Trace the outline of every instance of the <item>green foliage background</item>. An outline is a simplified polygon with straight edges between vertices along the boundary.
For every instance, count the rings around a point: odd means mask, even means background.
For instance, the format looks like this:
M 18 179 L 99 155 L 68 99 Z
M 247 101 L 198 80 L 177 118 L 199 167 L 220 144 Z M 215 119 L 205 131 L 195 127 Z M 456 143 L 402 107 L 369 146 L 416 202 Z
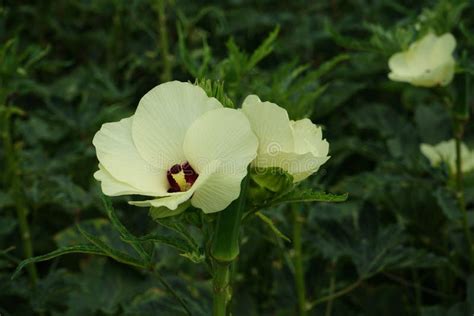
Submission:
M 456 56 L 460 73 L 447 91 L 458 105 L 467 101 L 472 110 L 473 99 L 466 94 L 466 73 L 474 73 L 474 5 L 472 1 L 450 0 L 431 1 L 353 0 L 311 1 L 229 0 L 225 1 L 63 0 L 55 1 L 0 1 L 0 107 L 2 142 L 0 154 L 0 315 L 186 315 L 156 274 L 144 272 L 102 257 L 72 254 L 37 264 L 38 282 L 33 286 L 27 272 L 11 280 L 14 269 L 24 257 L 17 209 L 27 210 L 35 255 L 81 242 L 75 223 L 126 254 L 134 251 L 111 225 L 101 201 L 99 185 L 91 176 L 98 166 L 91 138 L 104 122 L 117 120 L 132 114 L 141 96 L 158 83 L 173 79 L 193 82 L 197 78 L 223 81 L 229 104 L 240 104 L 246 95 L 254 93 L 287 108 L 292 119 L 310 117 L 315 123 L 323 125 L 332 158 L 305 186 L 323 191 L 349 194 L 348 202 L 337 204 L 321 203 L 282 205 L 267 208 L 262 213 L 273 221 L 274 227 L 252 216 L 243 231 L 233 302 L 235 315 L 296 315 L 297 300 L 294 283 L 293 247 L 278 231 L 293 240 L 292 211 L 300 213 L 306 287 L 310 315 L 383 315 L 462 316 L 474 314 L 474 272 L 470 269 L 459 211 L 446 168 L 432 168 L 418 148 L 421 142 L 433 144 L 453 137 L 450 119 L 436 89 L 422 89 L 387 80 L 388 57 L 431 29 L 439 33 L 451 31 L 458 40 Z M 155 247 L 155 258 L 159 273 L 188 305 L 193 315 L 210 315 L 211 289 L 207 270 L 194 262 L 202 260 L 199 233 L 188 232 L 196 247 L 187 248 L 177 239 L 187 228 L 180 222 L 155 223 L 146 210 L 128 206 L 125 198 L 114 198 L 118 216 L 127 229 L 139 237 L 154 233 L 166 236 Z M 466 194 L 470 228 L 474 227 L 474 174 L 466 174 Z M 473 123 L 467 123 L 466 142 L 474 147 Z

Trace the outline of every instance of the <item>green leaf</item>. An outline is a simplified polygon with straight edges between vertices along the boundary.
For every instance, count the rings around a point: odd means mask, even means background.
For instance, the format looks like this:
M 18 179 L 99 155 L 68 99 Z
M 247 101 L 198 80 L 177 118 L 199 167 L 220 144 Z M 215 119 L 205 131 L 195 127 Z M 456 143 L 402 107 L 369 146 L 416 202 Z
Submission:
M 342 194 L 334 194 L 322 192 L 315 192 L 310 189 L 301 190 L 297 189 L 271 202 L 272 205 L 283 203 L 308 202 L 342 202 L 346 201 L 348 197 L 348 193 Z
M 104 218 L 98 218 L 96 219 L 92 219 L 80 222 L 81 228 L 90 234 L 98 238 L 111 247 L 130 256 L 138 258 L 136 251 L 130 243 L 124 241 L 117 229 L 112 225 L 110 221 Z M 75 225 L 61 231 L 54 236 L 54 239 L 59 247 L 71 246 L 72 245 L 90 243 L 79 231 L 77 225 Z
M 251 55 L 246 65 L 246 70 L 249 71 L 255 67 L 258 63 L 272 52 L 274 47 L 273 45 L 277 38 L 279 33 L 280 28 L 281 27 L 277 26 Z
M 139 237 L 132 237 L 129 239 L 125 238 L 124 241 L 135 242 L 153 242 L 163 244 L 169 246 L 178 250 L 184 253 L 192 253 L 197 249 L 193 246 L 191 244 L 183 239 L 175 237 L 163 236 L 162 234 L 152 233 L 147 235 Z
M 111 221 L 114 226 L 120 234 L 122 240 L 129 242 L 131 246 L 135 249 L 142 259 L 149 263 L 151 262 L 152 254 L 150 250 L 150 252 L 146 251 L 144 246 L 139 242 L 133 241 L 131 240 L 136 240 L 136 237 L 128 231 L 128 230 L 120 221 L 112 205 L 111 200 L 104 196 L 102 197 L 104 206 Z
M 444 214 L 448 220 L 457 222 L 461 221 L 462 215 L 461 211 L 458 206 L 457 202 L 454 196 L 451 192 L 444 188 L 439 187 L 434 194 L 439 205 Z
M 17 222 L 13 217 L 7 216 L 2 216 L 4 217 L 0 217 L 0 236 L 10 234 L 15 228 L 17 224 Z
M 380 272 L 385 271 L 408 268 L 427 268 L 445 265 L 446 260 L 426 251 L 426 250 L 409 247 L 402 245 L 406 242 L 407 237 L 402 228 L 394 225 L 379 229 L 376 222 L 371 223 L 366 216 L 372 216 L 367 212 L 364 217 L 360 217 L 357 224 L 350 221 L 345 221 L 340 223 L 334 222 L 328 222 L 320 226 L 321 234 L 321 239 L 317 241 L 318 249 L 329 259 L 333 260 L 340 257 L 349 257 L 354 264 L 358 272 L 360 278 L 368 278 Z
M 9 194 L 2 191 L 0 191 L 0 208 L 3 208 L 8 207 L 14 205 L 14 202 L 12 198 Z
M 125 306 L 126 315 L 136 315 L 151 316 L 156 315 L 158 310 L 160 315 L 169 316 L 173 315 L 180 316 L 188 315 L 175 301 L 170 299 L 166 294 L 166 293 L 158 288 L 150 288 L 145 292 L 135 297 L 130 303 Z
M 73 253 L 79 253 L 99 255 L 107 256 L 107 253 L 106 253 L 96 246 L 88 244 L 78 245 L 60 248 L 47 254 L 30 258 L 24 260 L 19 264 L 11 278 L 12 279 L 16 278 L 22 269 L 29 264 L 49 260 L 62 255 Z
M 77 227 L 80 232 L 86 239 L 97 247 L 110 257 L 119 262 L 140 268 L 146 268 L 148 263 L 137 259 L 133 257 L 126 253 L 117 250 L 108 245 L 101 239 L 87 232 L 86 230 L 82 229 L 80 225 L 77 225 Z
M 256 212 L 256 214 L 255 214 L 262 222 L 266 224 L 269 229 L 278 237 L 288 242 L 291 242 L 291 239 L 289 238 L 280 231 L 275 225 L 271 219 L 262 213 L 260 212 Z
M 187 208 L 191 206 L 191 204 L 190 200 L 180 204 L 175 210 L 171 210 L 166 207 L 162 206 L 163 207 L 150 207 L 149 212 L 150 215 L 155 221 L 159 219 L 168 217 L 178 215 L 184 212 Z
M 74 315 L 122 315 L 121 311 L 133 298 L 147 290 L 150 285 L 149 281 L 143 277 L 142 273 L 136 273 L 127 267 L 115 263 L 103 257 L 94 257 L 89 260 L 82 262 L 80 266 L 80 273 L 75 273 L 69 276 L 68 280 L 71 288 L 67 292 L 66 302 L 68 307 L 67 312 L 62 312 L 61 314 L 73 316 Z M 164 291 L 162 295 L 167 295 Z

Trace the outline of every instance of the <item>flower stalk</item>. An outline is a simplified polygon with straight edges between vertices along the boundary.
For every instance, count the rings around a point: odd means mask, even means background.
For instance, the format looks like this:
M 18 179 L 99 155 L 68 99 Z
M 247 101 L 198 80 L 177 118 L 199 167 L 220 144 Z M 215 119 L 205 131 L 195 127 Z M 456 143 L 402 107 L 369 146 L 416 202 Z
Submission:
M 240 246 L 239 235 L 242 216 L 246 202 L 249 177 L 246 175 L 241 184 L 241 196 L 226 209 L 218 214 L 215 232 L 211 247 L 211 253 L 213 264 L 213 289 L 214 293 L 213 308 L 213 316 L 225 316 L 230 314 L 229 305 L 232 298 L 232 286 L 231 273 L 230 269 L 232 264 L 238 256 L 240 251 Z
M 297 296 L 298 306 L 298 315 L 303 316 L 307 316 L 306 301 L 306 291 L 305 286 L 304 275 L 302 245 L 302 233 L 303 217 L 301 216 L 301 212 L 295 204 L 292 204 L 291 207 L 293 223 L 293 247 L 294 255 L 293 259 L 295 270 L 294 274 L 294 278 Z

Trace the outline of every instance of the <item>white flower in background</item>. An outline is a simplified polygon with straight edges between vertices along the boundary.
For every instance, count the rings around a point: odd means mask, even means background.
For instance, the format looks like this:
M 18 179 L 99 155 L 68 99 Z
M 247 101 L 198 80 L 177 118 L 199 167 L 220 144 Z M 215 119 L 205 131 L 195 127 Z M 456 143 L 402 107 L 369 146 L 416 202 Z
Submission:
M 290 121 L 288 114 L 286 110 L 273 103 L 261 101 L 257 95 L 249 95 L 243 102 L 242 110 L 248 118 L 254 132 L 257 136 L 259 141 L 258 155 L 253 164 L 257 168 L 279 167 L 286 171 L 294 177 L 294 182 L 298 182 L 305 179 L 318 170 L 320 166 L 328 160 L 329 143 L 322 136 L 322 130 L 306 118 L 298 121 Z
M 427 157 L 430 162 L 432 166 L 439 166 L 443 162 L 447 164 L 452 174 L 456 174 L 456 150 L 455 139 L 450 140 L 441 142 L 433 146 L 428 144 L 421 144 L 420 149 L 423 155 Z M 462 142 L 461 146 L 462 172 L 465 173 L 474 170 L 474 151 L 470 151 L 468 147 L 463 143 Z
M 456 45 L 456 41 L 452 34 L 447 33 L 438 37 L 431 32 L 421 39 L 411 44 L 408 50 L 394 54 L 389 60 L 389 67 L 391 71 L 388 76 L 391 80 L 411 83 L 415 86 L 432 87 L 437 85 L 446 86 L 452 81 L 454 75 L 455 65 L 455 61 L 453 55 Z
M 102 191 L 107 195 L 112 196 L 135 194 L 154 197 L 145 201 L 135 201 L 129 203 L 138 206 L 164 206 L 171 210 L 175 210 L 179 204 L 191 199 L 191 204 L 207 213 L 221 211 L 240 195 L 240 182 L 247 173 L 247 167 L 256 155 L 258 142 L 245 115 L 239 111 L 225 108 L 214 98 L 208 97 L 202 88 L 187 83 L 174 81 L 159 85 L 150 91 L 141 99 L 134 115 L 117 122 L 104 124 L 96 134 L 93 140 L 99 162 L 99 169 L 93 176 L 101 182 Z

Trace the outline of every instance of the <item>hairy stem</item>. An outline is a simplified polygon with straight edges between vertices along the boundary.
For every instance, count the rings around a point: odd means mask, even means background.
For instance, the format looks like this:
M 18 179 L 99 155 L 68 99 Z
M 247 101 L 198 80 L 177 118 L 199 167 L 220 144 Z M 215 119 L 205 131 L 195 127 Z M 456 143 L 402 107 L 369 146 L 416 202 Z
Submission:
M 293 225 L 293 246 L 294 256 L 293 260 L 295 269 L 294 278 L 298 302 L 298 315 L 303 316 L 307 316 L 306 307 L 306 293 L 304 277 L 304 273 L 302 253 L 302 229 L 303 219 L 300 211 L 296 204 L 292 204 L 291 209 L 292 213 Z

